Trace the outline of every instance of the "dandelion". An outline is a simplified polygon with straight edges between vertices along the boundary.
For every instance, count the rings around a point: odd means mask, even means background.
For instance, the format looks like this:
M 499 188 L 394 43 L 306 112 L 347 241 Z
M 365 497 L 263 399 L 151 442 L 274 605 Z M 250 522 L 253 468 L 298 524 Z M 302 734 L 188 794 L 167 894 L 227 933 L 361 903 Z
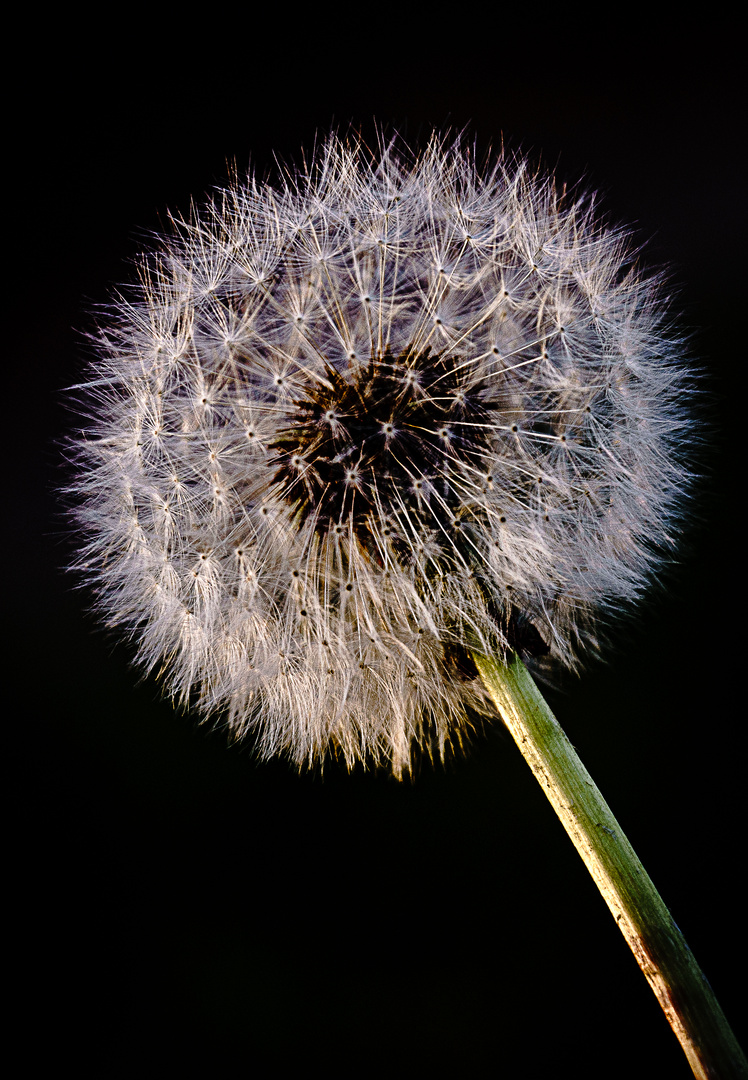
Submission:
M 673 339 L 664 334 L 658 284 L 635 271 L 622 233 L 596 224 L 592 200 L 565 196 L 521 162 L 498 160 L 480 175 L 465 146 L 434 139 L 420 158 L 389 145 L 378 157 L 332 138 L 309 169 L 278 188 L 239 182 L 174 229 L 157 254 L 142 259 L 140 297 L 119 303 L 102 335 L 91 389 L 95 418 L 82 443 L 81 521 L 90 535 L 81 559 L 109 622 L 128 628 L 145 668 L 160 670 L 172 695 L 207 714 L 220 713 L 239 736 L 255 730 L 261 753 L 286 753 L 300 765 L 336 753 L 350 765 L 360 757 L 407 771 L 414 743 L 442 753 L 469 727 L 470 710 L 487 711 L 487 695 L 467 649 L 503 656 L 512 650 L 574 666 L 581 648 L 595 646 L 599 617 L 634 599 L 651 576 L 661 547 L 670 543 L 684 477 L 672 449 L 685 424 L 686 383 Z
M 140 263 L 140 289 L 117 301 L 99 334 L 87 395 L 91 423 L 78 442 L 77 519 L 86 536 L 78 558 L 108 624 L 125 629 L 145 670 L 157 670 L 173 698 L 219 717 L 239 737 L 252 733 L 261 755 L 284 754 L 300 766 L 333 756 L 388 765 L 398 775 L 410 768 L 414 746 L 440 757 L 469 730 L 476 712 L 510 719 L 518 694 L 529 698 L 520 659 L 575 668 L 583 651 L 596 648 L 605 620 L 640 596 L 674 540 L 688 476 L 676 450 L 688 426 L 689 384 L 679 339 L 669 326 L 661 279 L 641 273 L 626 232 L 599 223 L 592 197 L 564 192 L 522 160 L 499 155 L 479 170 L 466 143 L 434 136 L 420 156 L 395 140 L 371 153 L 360 140 L 331 137 L 302 171 L 288 171 L 277 186 L 240 178 L 174 227 Z

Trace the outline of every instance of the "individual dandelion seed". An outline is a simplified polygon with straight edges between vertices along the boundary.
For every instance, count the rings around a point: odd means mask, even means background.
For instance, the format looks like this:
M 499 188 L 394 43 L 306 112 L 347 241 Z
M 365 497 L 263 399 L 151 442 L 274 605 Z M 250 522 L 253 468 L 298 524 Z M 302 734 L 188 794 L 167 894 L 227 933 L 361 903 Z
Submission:
M 670 327 L 661 281 L 638 270 L 627 234 L 598 222 L 591 197 L 564 193 L 520 159 L 497 156 L 479 170 L 466 142 L 434 136 L 421 155 L 395 140 L 371 153 L 359 139 L 330 138 L 304 170 L 286 173 L 277 187 L 238 177 L 142 257 L 139 289 L 119 301 L 100 331 L 87 393 L 90 422 L 77 443 L 76 518 L 85 535 L 77 565 L 95 589 L 104 619 L 127 630 L 146 669 L 157 669 L 173 698 L 220 717 L 238 737 L 252 732 L 261 755 L 285 754 L 301 767 L 331 755 L 408 771 L 415 746 L 443 756 L 449 743 L 460 742 L 475 711 L 501 716 L 539 776 L 631 945 L 693 1063 L 700 1060 L 699 1042 L 670 1000 L 682 974 L 650 947 L 640 908 L 675 940 L 666 910 L 630 848 L 621 856 L 620 828 L 600 797 L 583 810 L 591 783 L 518 659 L 575 666 L 609 616 L 641 595 L 676 533 L 689 473 L 676 451 L 689 421 L 690 383 L 679 338 Z M 716 1002 L 705 1006 L 718 1043 L 726 1037 Z

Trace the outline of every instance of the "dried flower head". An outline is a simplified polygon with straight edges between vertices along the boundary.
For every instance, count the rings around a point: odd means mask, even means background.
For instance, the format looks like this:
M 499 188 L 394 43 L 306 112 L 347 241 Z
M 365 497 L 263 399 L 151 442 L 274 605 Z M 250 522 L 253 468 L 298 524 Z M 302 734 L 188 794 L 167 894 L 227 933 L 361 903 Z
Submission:
M 142 263 L 142 289 L 134 299 L 118 301 L 102 332 L 87 394 L 93 421 L 79 442 L 78 518 L 88 537 L 79 559 L 110 624 L 127 628 L 147 669 L 158 668 L 171 694 L 209 714 L 220 712 L 237 735 L 256 730 L 261 753 L 286 753 L 300 765 L 336 752 L 349 764 L 365 757 L 407 769 L 414 741 L 439 752 L 465 729 L 470 708 L 490 709 L 469 650 L 542 652 L 572 666 L 581 647 L 594 645 L 598 619 L 641 593 L 669 536 L 684 480 L 673 450 L 684 420 L 685 383 L 676 340 L 666 331 L 660 283 L 636 270 L 625 235 L 596 222 L 592 199 L 559 194 L 552 180 L 500 155 L 479 171 L 467 145 L 434 137 L 420 157 L 396 142 L 375 152 L 332 136 L 307 167 L 275 186 L 239 179 L 175 228 Z

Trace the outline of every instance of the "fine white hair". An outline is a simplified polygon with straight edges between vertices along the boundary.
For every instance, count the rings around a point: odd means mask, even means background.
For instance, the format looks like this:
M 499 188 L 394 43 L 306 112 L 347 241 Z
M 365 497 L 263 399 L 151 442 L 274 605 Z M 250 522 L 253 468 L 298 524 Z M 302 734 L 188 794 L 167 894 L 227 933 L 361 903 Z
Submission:
M 96 359 L 84 390 L 89 421 L 76 443 L 76 517 L 84 535 L 76 566 L 93 586 L 106 623 L 126 629 L 146 670 L 156 669 L 174 698 L 222 719 L 238 737 L 253 731 L 261 754 L 284 753 L 301 766 L 332 754 L 408 770 L 413 743 L 440 755 L 469 728 L 472 711 L 491 712 L 470 653 L 518 651 L 573 667 L 606 618 L 639 597 L 672 541 L 688 474 L 676 451 L 688 418 L 689 381 L 681 341 L 670 327 L 662 281 L 640 271 L 626 233 L 599 223 L 592 197 L 558 191 L 553 179 L 501 153 L 479 168 L 466 141 L 435 135 L 419 155 L 395 138 L 371 151 L 358 139 L 329 138 L 303 168 L 273 185 L 239 177 L 160 240 L 156 251 L 142 257 L 140 286 L 116 301 L 96 340 Z

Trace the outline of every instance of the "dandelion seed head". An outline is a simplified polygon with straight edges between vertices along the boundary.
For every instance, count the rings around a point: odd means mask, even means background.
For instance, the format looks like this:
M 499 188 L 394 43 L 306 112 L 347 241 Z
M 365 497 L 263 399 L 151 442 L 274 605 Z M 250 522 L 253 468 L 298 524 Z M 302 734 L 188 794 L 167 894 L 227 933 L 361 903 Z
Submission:
M 420 155 L 396 140 L 372 152 L 360 141 L 331 137 L 307 167 L 275 186 L 241 178 L 174 227 L 141 262 L 141 283 L 101 327 L 87 397 L 89 427 L 77 442 L 76 515 L 84 536 L 76 566 L 93 586 L 107 623 L 127 628 L 144 668 L 159 670 L 171 695 L 207 715 L 220 714 L 237 737 L 252 732 L 263 755 L 283 753 L 301 766 L 332 755 L 408 769 L 414 744 L 441 755 L 469 729 L 471 710 L 492 711 L 469 653 L 522 651 L 573 668 L 608 616 L 637 598 L 655 573 L 680 511 L 687 473 L 675 451 L 687 422 L 688 383 L 678 338 L 669 329 L 661 282 L 636 270 L 626 236 L 597 222 L 590 199 L 558 194 L 552 179 L 500 155 L 479 170 L 466 142 L 435 136 Z

